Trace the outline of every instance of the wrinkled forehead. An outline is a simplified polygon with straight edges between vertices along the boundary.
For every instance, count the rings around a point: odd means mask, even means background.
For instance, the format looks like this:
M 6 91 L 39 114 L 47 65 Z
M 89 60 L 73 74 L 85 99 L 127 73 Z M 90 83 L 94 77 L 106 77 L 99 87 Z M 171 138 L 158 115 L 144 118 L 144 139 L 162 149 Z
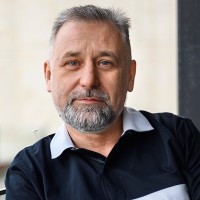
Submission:
M 102 48 L 100 47 L 118 49 L 125 48 L 125 43 L 120 32 L 119 31 L 114 25 L 108 23 L 92 22 L 66 22 L 60 29 L 55 40 L 55 44 L 54 49 L 61 48 L 61 47 L 65 48 L 76 46 L 87 46 L 91 45 L 95 47 L 96 48 Z
M 68 37 L 70 39 L 75 39 L 80 37 L 84 37 L 86 39 L 95 39 L 104 40 L 109 38 L 110 37 L 118 38 L 119 40 L 123 40 L 124 37 L 122 35 L 119 29 L 113 24 L 109 22 L 97 21 L 69 21 L 71 22 L 66 22 L 60 29 L 57 34 L 56 39 L 57 41 L 59 37 L 60 39 Z
M 80 49 L 83 51 L 90 47 L 94 50 L 104 51 L 106 50 L 113 51 L 117 52 L 126 57 L 130 60 L 131 59 L 130 50 L 128 45 L 118 28 L 113 24 L 108 22 L 96 21 L 71 21 L 65 23 L 59 30 L 54 41 L 54 45 L 50 47 L 50 51 L 49 54 L 51 59 L 54 54 L 57 57 L 66 52 L 66 51 L 70 51 L 74 50 L 76 51 Z

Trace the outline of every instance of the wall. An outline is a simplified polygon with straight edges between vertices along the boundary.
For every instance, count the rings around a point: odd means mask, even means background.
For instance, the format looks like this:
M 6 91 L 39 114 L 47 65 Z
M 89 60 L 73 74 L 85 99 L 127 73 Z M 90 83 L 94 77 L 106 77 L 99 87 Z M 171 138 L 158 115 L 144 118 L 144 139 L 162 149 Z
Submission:
M 61 123 L 53 106 L 50 95 L 46 91 L 43 75 L 43 63 L 47 56 L 48 44 L 52 23 L 58 12 L 65 8 L 75 5 L 92 4 L 109 7 L 122 8 L 132 20 L 132 28 L 130 34 L 133 53 L 133 57 L 137 62 L 137 74 L 134 92 L 128 95 L 127 105 L 135 108 L 148 110 L 153 112 L 166 111 L 177 113 L 177 69 L 176 46 L 177 40 L 176 35 L 176 1 L 172 0 L 153 0 L 149 1 L 143 0 L 138 1 L 134 0 L 109 0 L 85 0 L 84 2 L 79 0 L 68 1 L 60 0 L 0 0 L 0 31 L 1 35 L 0 40 L 0 89 L 1 93 L 0 100 L 0 163 L 10 162 L 18 151 L 24 147 L 31 144 L 40 138 L 55 131 Z M 39 130 L 34 134 L 34 130 Z

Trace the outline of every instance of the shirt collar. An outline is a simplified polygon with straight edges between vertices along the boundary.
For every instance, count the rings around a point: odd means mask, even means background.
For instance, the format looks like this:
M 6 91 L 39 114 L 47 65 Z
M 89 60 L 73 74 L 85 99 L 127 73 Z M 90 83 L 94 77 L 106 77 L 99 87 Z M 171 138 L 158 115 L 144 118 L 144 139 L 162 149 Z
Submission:
M 144 115 L 140 112 L 132 108 L 126 107 L 124 107 L 123 114 L 123 133 L 127 131 L 128 130 L 134 130 L 138 132 L 142 132 L 149 131 L 154 129 Z
M 149 122 L 144 116 L 142 113 L 131 108 L 125 107 L 124 106 L 123 115 L 123 132 L 122 134 L 126 132 L 128 130 L 133 130 L 139 132 L 143 132 L 153 130 L 153 128 Z M 54 136 L 50 144 L 51 155 L 52 159 L 56 158 L 61 155 L 64 150 L 68 148 L 73 148 L 75 147 L 67 131 L 65 124 L 63 124 L 58 130 Z

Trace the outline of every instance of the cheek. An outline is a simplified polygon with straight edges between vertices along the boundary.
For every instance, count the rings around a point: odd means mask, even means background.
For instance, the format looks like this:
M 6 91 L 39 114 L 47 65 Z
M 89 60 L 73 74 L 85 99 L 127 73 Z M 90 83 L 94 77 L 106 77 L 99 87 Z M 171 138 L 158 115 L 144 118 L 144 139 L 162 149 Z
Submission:
M 62 108 L 66 105 L 69 94 L 77 87 L 77 83 L 78 77 L 80 73 L 72 73 L 68 72 L 65 68 L 61 67 L 59 67 L 55 65 L 52 69 L 51 73 L 50 82 L 50 87 L 53 100 L 55 105 L 61 108 Z
M 107 87 L 106 88 L 107 91 L 110 97 L 111 103 L 113 107 L 117 107 L 122 106 L 123 103 L 124 105 L 124 101 L 126 97 L 127 89 L 127 76 L 126 78 L 121 75 L 117 75 L 119 76 L 112 76 L 112 79 L 107 79 L 110 81 L 105 82 Z
M 59 79 L 58 79 L 59 81 L 53 79 L 52 82 L 52 86 L 51 84 L 52 91 L 51 91 L 54 102 L 57 106 L 62 107 L 60 108 L 64 107 L 67 101 L 68 91 L 68 89 L 65 83 Z

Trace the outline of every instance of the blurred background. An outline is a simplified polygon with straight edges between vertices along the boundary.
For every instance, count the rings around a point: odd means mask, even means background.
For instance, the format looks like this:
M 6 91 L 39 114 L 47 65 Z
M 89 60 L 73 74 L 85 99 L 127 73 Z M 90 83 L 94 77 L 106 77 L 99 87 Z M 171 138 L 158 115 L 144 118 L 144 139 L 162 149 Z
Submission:
M 131 25 L 130 36 L 132 47 L 132 56 L 137 62 L 137 71 L 134 91 L 128 95 L 127 105 L 138 110 L 147 110 L 151 112 L 160 112 L 167 111 L 177 114 L 178 110 L 178 87 L 177 70 L 178 72 L 177 55 L 177 0 L 153 0 L 149 1 L 145 0 L 83 0 L 75 0 L 71 1 L 65 0 L 0 0 L 0 92 L 1 90 L 0 99 L 0 188 L 4 186 L 4 179 L 6 168 L 13 159 L 17 152 L 23 148 L 32 144 L 42 137 L 55 132 L 62 122 L 55 111 L 50 94 L 46 91 L 43 73 L 43 65 L 48 53 L 48 43 L 50 36 L 52 23 L 59 12 L 66 8 L 76 5 L 92 4 L 107 7 L 122 8 L 131 19 Z

